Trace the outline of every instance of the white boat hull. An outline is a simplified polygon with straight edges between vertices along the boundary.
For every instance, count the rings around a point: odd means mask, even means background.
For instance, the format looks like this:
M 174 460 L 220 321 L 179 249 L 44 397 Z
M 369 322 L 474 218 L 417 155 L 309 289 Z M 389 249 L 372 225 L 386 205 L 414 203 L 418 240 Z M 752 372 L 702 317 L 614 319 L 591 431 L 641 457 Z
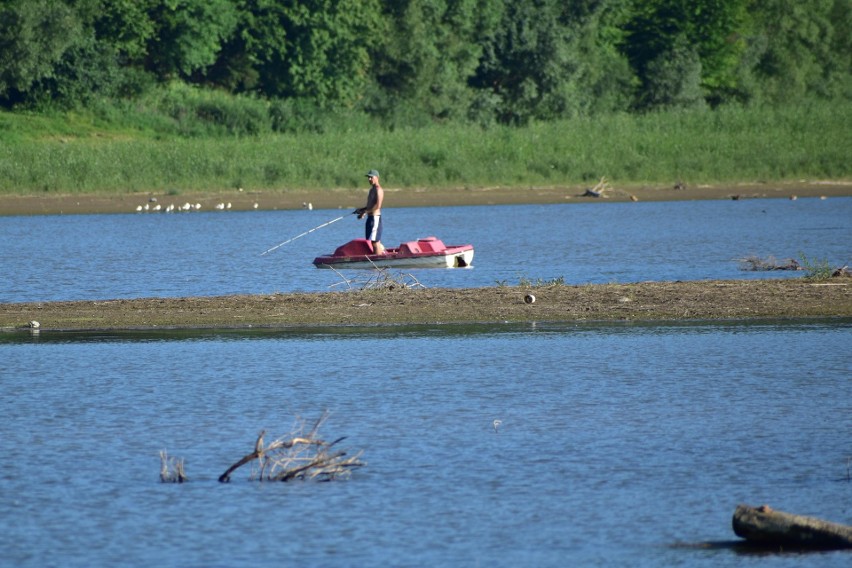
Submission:
M 366 255 L 361 259 L 345 259 L 330 261 L 326 263 L 315 263 L 317 268 L 329 269 L 333 268 L 337 270 L 350 269 L 403 268 L 407 269 L 422 268 L 449 268 L 470 267 L 474 256 L 474 249 L 464 251 L 451 254 L 440 254 L 425 256 L 399 258 L 394 255 Z

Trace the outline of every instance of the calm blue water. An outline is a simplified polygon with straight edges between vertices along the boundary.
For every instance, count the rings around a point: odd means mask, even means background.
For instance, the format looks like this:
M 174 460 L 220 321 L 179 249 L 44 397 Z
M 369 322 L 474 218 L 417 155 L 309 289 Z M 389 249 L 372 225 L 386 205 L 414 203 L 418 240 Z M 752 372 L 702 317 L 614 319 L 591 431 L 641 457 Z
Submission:
M 389 245 L 434 234 L 448 244 L 473 243 L 476 253 L 472 270 L 416 270 L 416 278 L 428 287 L 476 287 L 518 283 L 521 278 L 549 280 L 561 277 L 571 284 L 673 280 L 766 278 L 766 272 L 743 272 L 736 259 L 752 255 L 782 259 L 806 257 L 840 266 L 852 260 L 852 198 L 827 199 L 712 201 L 657 203 L 613 203 L 435 208 L 387 208 L 384 241 Z M 349 212 L 338 210 L 295 211 L 0 217 L 0 302 L 183 296 L 327 290 L 342 280 L 331 271 L 314 269 L 312 259 L 361 234 L 364 226 L 351 215 L 261 257 L 262 251 Z M 769 277 L 798 277 L 802 274 L 775 272 Z
M 851 553 L 753 556 L 726 549 L 703 549 L 679 545 L 734 540 L 730 520 L 737 503 L 770 506 L 852 525 L 852 483 L 846 479 L 852 448 L 852 321 L 828 320 L 742 323 L 424 326 L 147 333 L 0 333 L 0 565 L 5 566 L 695 566 L 849 566 Z M 472 242 L 477 250 L 473 269 L 416 271 L 425 286 L 481 286 L 562 277 L 569 283 L 717 278 L 764 278 L 768 273 L 741 272 L 735 259 L 750 255 L 823 259 L 840 266 L 852 258 L 852 199 L 388 209 L 386 243 L 435 234 L 448 243 Z M 268 212 L 0 218 L 0 302 L 325 290 L 340 280 L 332 272 L 313 269 L 311 259 L 360 233 L 361 225 L 349 217 L 262 257 L 264 249 L 342 214 L 337 211 Z M 258 430 L 267 429 L 267 439 L 289 433 L 296 416 L 314 419 L 327 409 L 333 413 L 323 432 L 330 439 L 347 435 L 346 448 L 364 451 L 366 466 L 341 483 L 258 484 L 240 470 L 226 486 L 215 478 L 252 448 Z M 185 458 L 189 484 L 160 484 L 158 451 Z
M 462 326 L 214 333 L 0 336 L 3 396 L 0 411 L 0 548 L 4 565 L 15 566 L 595 566 L 849 566 L 850 554 L 745 556 L 733 550 L 684 549 L 676 544 L 734 540 L 730 520 L 737 503 L 760 505 L 852 523 L 852 483 L 845 479 L 852 429 L 852 324 L 782 323 L 703 325 Z M 257 431 L 266 427 L 268 437 L 289 433 L 295 415 L 315 419 L 326 408 L 333 413 L 323 431 L 329 439 L 345 435 L 348 449 L 363 449 L 367 464 L 348 480 L 332 483 L 257 484 L 240 470 L 229 485 L 218 484 L 215 477 L 252 448 Z M 189 484 L 159 484 L 158 450 L 185 458 Z M 498 434 L 491 428 L 494 419 L 503 420 Z

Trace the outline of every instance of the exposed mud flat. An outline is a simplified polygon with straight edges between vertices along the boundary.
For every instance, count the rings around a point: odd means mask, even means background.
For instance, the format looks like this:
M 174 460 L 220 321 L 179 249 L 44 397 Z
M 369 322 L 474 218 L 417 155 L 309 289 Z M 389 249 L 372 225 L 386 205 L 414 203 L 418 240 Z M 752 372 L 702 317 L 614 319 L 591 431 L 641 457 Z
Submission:
M 834 278 L 824 282 L 811 282 L 800 279 L 729 281 L 655 282 L 569 286 L 519 287 L 502 286 L 471 289 L 420 289 L 405 288 L 313 293 L 176 298 L 150 298 L 115 300 L 0 304 L 0 330 L 30 330 L 36 321 L 40 330 L 103 330 L 229 328 L 449 323 L 649 321 L 727 320 L 797 318 L 852 318 L 852 278 Z M 535 295 L 534 303 L 525 297 Z

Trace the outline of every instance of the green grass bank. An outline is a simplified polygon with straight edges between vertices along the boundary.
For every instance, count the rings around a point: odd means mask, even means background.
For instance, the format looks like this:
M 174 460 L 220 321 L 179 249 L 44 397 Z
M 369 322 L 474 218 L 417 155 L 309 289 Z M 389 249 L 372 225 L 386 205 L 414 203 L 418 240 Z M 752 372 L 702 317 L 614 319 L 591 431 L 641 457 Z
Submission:
M 365 120 L 342 116 L 316 132 L 241 135 L 197 132 L 189 135 L 160 122 L 125 116 L 79 113 L 46 115 L 0 112 L 0 195 L 80 194 L 122 194 L 146 191 L 172 193 L 244 189 L 262 191 L 314 190 L 361 187 L 365 169 L 376 168 L 382 172 L 384 186 L 401 188 L 540 187 L 590 184 L 604 176 L 618 184 L 715 183 L 828 179 L 839 180 L 852 178 L 849 150 L 852 146 L 852 105 L 839 101 L 818 101 L 781 108 L 724 107 L 711 111 L 677 111 L 638 115 L 621 114 L 515 127 L 482 128 L 474 125 L 437 124 L 419 128 L 389 130 Z

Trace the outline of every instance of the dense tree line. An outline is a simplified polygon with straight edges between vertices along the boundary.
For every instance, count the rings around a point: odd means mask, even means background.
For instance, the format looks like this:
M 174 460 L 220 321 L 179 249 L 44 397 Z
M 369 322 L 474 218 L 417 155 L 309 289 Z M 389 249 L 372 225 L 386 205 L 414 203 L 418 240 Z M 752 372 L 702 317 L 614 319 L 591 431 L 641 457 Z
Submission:
M 194 85 L 292 107 L 303 106 L 326 111 L 348 109 L 414 124 L 435 119 L 512 123 L 580 116 L 613 111 L 637 111 L 665 107 L 713 106 L 733 102 L 776 104 L 813 96 L 832 98 L 852 96 L 852 0 L 142 0 L 0 0 L 0 106 L 7 108 L 84 107 L 94 100 L 134 99 L 169 84 Z

